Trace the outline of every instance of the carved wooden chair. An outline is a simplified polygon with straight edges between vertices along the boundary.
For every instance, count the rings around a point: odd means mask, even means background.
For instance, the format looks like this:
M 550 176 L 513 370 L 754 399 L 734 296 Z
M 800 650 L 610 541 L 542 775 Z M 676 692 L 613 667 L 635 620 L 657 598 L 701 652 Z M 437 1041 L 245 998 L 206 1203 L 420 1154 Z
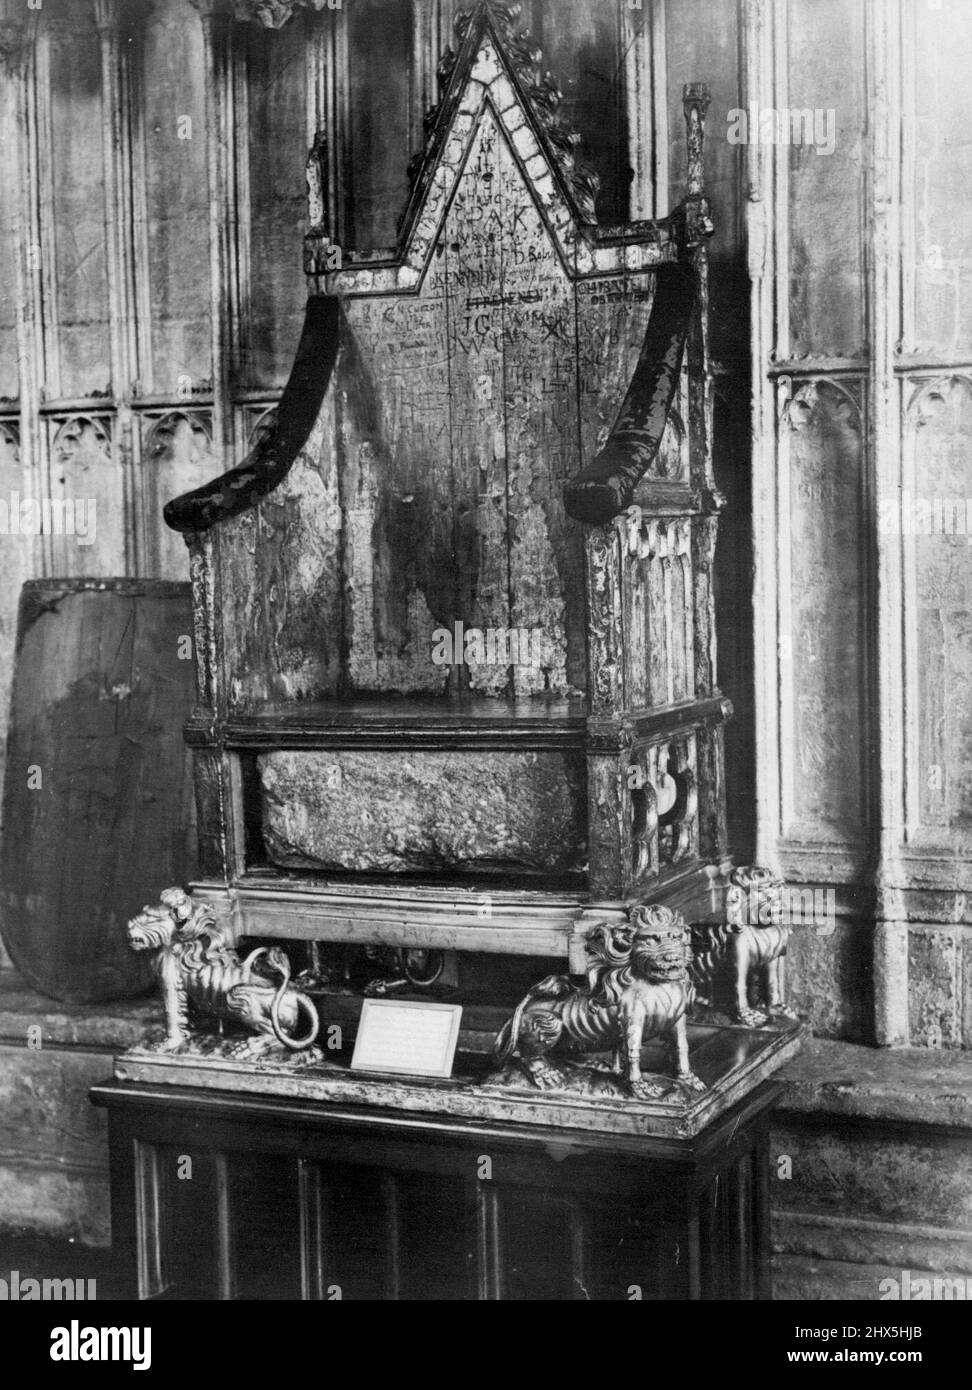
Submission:
M 730 711 L 716 684 L 712 567 L 720 500 L 711 468 L 705 242 L 712 229 L 702 185 L 704 87 L 685 88 L 689 193 L 666 219 L 603 229 L 594 222 L 594 181 L 575 159 L 577 138 L 556 120 L 557 90 L 507 12 L 482 3 L 457 22 L 457 48 L 442 61 L 440 103 L 429 116 L 395 250 L 361 257 L 339 250 L 324 223 L 326 161 L 319 141 L 308 161 L 311 219 L 304 258 L 311 289 L 302 339 L 273 430 L 234 471 L 168 505 L 165 519 L 189 541 L 196 624 L 198 707 L 186 731 L 194 756 L 202 871 L 194 890 L 239 936 L 460 952 L 459 985 L 485 956 L 560 957 L 581 971 L 589 926 L 623 919 L 632 903 L 655 901 L 703 914 L 726 868 L 722 726 Z

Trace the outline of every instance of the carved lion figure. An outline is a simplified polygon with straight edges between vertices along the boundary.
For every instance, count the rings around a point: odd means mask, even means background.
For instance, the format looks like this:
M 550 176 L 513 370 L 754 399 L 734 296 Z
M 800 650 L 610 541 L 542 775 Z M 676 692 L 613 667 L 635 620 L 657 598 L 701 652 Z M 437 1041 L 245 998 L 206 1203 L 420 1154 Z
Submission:
M 689 936 L 682 916 L 658 905 L 632 908 L 628 927 L 594 929 L 588 949 L 593 959 L 584 985 L 577 984 L 565 975 L 550 975 L 531 989 L 499 1033 L 494 1046 L 494 1060 L 503 1065 L 515 1057 L 524 1073 L 539 1089 L 563 1088 L 566 1077 L 547 1060 L 556 1055 L 571 1057 L 611 1049 L 614 1053 L 612 1070 L 623 1077 L 628 1090 L 639 1099 L 655 1097 L 664 1089 L 641 1074 L 641 1050 L 646 1039 L 665 1036 L 670 1042 L 674 1079 L 694 1092 L 706 1089 L 690 1068 L 685 1016 L 694 996 L 688 972 Z
M 784 961 L 790 929 L 784 918 L 784 883 L 767 868 L 748 866 L 733 870 L 725 899 L 725 922 L 693 925 L 691 933 L 693 953 L 691 972 L 699 1003 L 716 1009 L 723 1000 L 734 1021 L 756 1028 L 773 1019 L 792 1019 L 797 1016 L 785 1007 Z M 752 988 L 761 1007 L 755 1009 L 749 1001 Z
M 186 891 L 176 887 L 162 892 L 160 904 L 147 906 L 127 924 L 131 949 L 156 951 L 155 965 L 161 987 L 166 1027 L 165 1050 L 176 1050 L 189 1039 L 189 1013 L 240 1022 L 257 1035 L 244 1049 L 250 1053 L 280 1044 L 291 1050 L 306 1050 L 316 1039 L 320 1023 L 312 1001 L 290 984 L 290 965 L 285 953 L 278 948 L 259 947 L 242 960 L 236 951 L 225 944 L 211 912 L 205 906 L 195 907 Z M 258 963 L 278 976 L 276 982 L 256 972 Z M 303 1036 L 296 1036 L 302 1011 L 309 1025 Z

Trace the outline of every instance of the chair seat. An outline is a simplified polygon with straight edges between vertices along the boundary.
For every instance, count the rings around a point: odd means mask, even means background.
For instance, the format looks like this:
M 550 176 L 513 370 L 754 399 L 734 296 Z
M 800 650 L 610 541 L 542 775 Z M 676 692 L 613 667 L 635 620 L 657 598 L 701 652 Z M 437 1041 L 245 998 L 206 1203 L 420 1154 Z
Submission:
M 391 697 L 343 702 L 335 700 L 267 705 L 254 713 L 229 715 L 226 732 L 228 743 L 235 747 L 332 749 L 415 747 L 487 749 L 583 749 L 589 703 L 583 698 L 537 697 L 507 700 L 485 696 L 446 698 Z

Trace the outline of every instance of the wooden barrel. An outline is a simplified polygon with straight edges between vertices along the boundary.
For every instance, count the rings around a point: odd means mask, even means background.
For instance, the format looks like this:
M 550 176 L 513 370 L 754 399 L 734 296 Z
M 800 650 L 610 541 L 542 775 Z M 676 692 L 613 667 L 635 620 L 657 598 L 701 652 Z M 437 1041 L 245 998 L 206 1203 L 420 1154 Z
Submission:
M 167 886 L 185 883 L 194 873 L 195 832 L 189 759 L 181 731 L 193 704 L 192 617 L 189 584 L 147 580 L 54 579 L 28 582 L 21 593 L 0 838 L 0 931 L 15 966 L 34 987 L 57 1000 L 88 1004 L 142 993 L 151 983 L 151 964 L 128 948 L 125 929 L 128 919 Z

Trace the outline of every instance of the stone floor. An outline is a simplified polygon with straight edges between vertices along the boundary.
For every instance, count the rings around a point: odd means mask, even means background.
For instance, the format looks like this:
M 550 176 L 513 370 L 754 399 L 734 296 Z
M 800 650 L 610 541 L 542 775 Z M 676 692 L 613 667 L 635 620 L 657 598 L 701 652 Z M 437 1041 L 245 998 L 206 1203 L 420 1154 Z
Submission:
M 776 1113 L 773 1134 L 772 1174 L 777 1298 L 879 1298 L 880 1281 L 908 1270 L 963 1277 L 972 1276 L 972 1055 L 964 1051 L 881 1050 L 815 1039 L 786 1070 L 787 1092 Z

